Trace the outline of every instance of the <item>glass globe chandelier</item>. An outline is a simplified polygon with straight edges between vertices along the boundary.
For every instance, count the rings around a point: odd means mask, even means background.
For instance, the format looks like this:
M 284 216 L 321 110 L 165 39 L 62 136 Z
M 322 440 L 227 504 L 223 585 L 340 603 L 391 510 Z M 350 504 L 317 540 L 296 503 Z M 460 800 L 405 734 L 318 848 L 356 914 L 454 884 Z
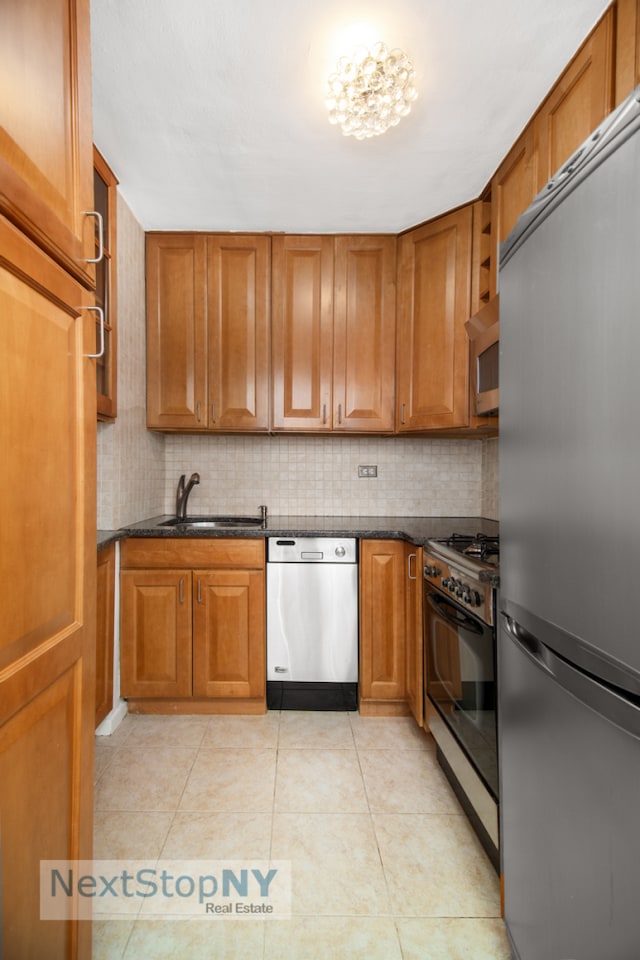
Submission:
M 384 43 L 378 42 L 371 49 L 359 48 L 351 58 L 343 57 L 337 62 L 336 71 L 328 78 L 326 103 L 329 111 L 329 122 L 341 126 L 344 135 L 353 135 L 359 140 L 383 134 L 389 127 L 397 125 L 402 117 L 408 115 L 417 96 L 414 68 L 406 54 L 398 49 L 388 50 Z

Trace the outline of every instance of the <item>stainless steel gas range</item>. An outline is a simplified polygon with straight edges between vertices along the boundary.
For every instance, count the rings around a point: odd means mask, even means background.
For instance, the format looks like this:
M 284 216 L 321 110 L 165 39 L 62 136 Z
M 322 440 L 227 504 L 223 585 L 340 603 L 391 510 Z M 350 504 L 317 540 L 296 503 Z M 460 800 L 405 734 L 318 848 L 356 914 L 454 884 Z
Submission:
M 474 536 L 453 535 L 447 539 L 428 541 L 424 554 L 424 573 L 425 715 L 437 745 L 438 759 L 495 867 L 499 871 L 496 655 L 496 594 L 499 581 L 499 538 L 478 534 Z

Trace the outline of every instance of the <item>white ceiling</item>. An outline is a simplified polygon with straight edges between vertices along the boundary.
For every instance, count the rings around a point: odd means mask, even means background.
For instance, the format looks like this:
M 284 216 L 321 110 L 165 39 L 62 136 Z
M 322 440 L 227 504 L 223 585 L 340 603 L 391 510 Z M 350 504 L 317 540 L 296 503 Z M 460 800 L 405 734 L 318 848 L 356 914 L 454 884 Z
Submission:
M 121 193 L 144 229 L 313 232 L 397 232 L 477 197 L 530 117 L 607 6 L 606 0 L 305 0 L 92 0 L 94 140 L 120 180 Z M 363 42 L 379 40 L 403 48 L 415 64 L 419 96 L 410 115 L 382 136 L 358 142 L 328 123 L 323 87 L 339 56 L 352 51 L 356 41 L 343 39 L 359 23 Z

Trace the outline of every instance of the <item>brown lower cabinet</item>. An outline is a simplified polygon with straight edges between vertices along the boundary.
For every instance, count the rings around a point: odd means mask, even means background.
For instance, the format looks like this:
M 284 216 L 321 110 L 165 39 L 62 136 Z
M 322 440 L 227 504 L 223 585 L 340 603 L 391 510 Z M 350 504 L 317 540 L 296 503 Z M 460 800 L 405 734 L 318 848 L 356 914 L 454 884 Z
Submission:
M 194 540 L 132 539 L 123 543 L 121 583 L 121 691 L 133 712 L 182 713 L 262 713 L 266 708 L 265 691 L 266 657 L 264 540 Z
M 362 540 L 360 548 L 360 714 L 377 716 L 412 715 L 420 727 L 427 724 L 423 713 L 423 642 L 422 619 L 422 548 L 399 540 Z
M 111 710 L 113 705 L 114 649 L 114 604 L 115 582 L 115 544 L 110 544 L 98 552 L 97 559 L 96 608 L 96 681 L 95 726 L 99 726 Z

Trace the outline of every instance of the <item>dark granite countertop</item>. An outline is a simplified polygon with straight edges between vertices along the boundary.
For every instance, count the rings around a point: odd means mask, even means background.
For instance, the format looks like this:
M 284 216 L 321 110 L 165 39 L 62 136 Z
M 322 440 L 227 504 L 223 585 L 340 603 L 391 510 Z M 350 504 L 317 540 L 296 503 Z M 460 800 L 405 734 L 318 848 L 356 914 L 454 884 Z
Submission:
M 162 515 L 133 523 L 115 531 L 98 530 L 98 550 L 118 539 L 129 537 L 196 538 L 236 538 L 282 536 L 349 536 L 374 539 L 402 539 L 423 546 L 429 539 L 447 537 L 453 533 L 498 535 L 499 526 L 498 521 L 476 517 L 388 517 L 378 516 L 368 517 L 272 516 L 261 526 L 248 525 L 231 528 L 179 528 L 163 526 L 163 522 L 171 519 L 171 515 Z

